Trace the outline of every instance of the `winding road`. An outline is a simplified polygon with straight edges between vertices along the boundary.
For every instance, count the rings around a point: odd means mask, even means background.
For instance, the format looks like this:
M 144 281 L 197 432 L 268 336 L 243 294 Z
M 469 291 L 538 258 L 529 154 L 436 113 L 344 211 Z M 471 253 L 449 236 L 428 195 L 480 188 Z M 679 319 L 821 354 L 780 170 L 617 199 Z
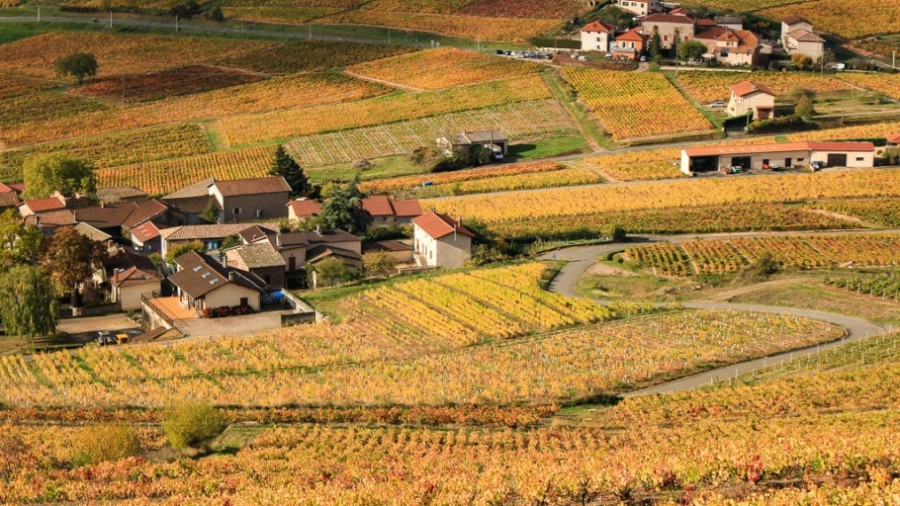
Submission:
M 792 315 L 824 321 L 846 329 L 845 337 L 839 341 L 785 352 L 707 371 L 629 393 L 625 397 L 670 393 L 693 389 L 719 380 L 723 380 L 761 368 L 826 351 L 842 344 L 885 332 L 884 328 L 869 321 L 840 314 L 795 308 L 707 301 L 683 302 L 684 307 L 694 309 L 738 310 Z M 578 281 L 601 255 L 621 251 L 634 244 L 669 241 L 675 243 L 696 238 L 769 236 L 778 235 L 823 235 L 863 233 L 872 233 L 872 230 L 838 231 L 729 234 L 721 234 L 633 237 L 630 243 L 611 243 L 567 248 L 543 254 L 540 258 L 544 260 L 562 260 L 567 262 L 550 283 L 549 287 L 551 291 L 574 297 Z

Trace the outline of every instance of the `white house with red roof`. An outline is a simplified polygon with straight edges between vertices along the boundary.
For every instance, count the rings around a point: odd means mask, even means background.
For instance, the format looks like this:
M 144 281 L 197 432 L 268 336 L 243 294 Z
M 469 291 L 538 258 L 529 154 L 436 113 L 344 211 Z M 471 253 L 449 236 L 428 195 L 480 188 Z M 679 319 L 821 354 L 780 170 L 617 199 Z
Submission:
M 600 20 L 588 24 L 582 28 L 580 32 L 581 40 L 581 51 L 600 51 L 605 53 L 609 52 L 611 44 L 614 38 L 615 30 L 615 26 Z
M 474 234 L 463 226 L 459 222 L 448 217 L 434 212 L 427 212 L 412 220 L 414 227 L 414 251 L 417 264 L 429 267 L 461 268 L 471 255 L 471 242 Z
M 681 162 L 681 170 L 686 173 L 707 170 L 714 170 L 719 167 L 739 166 L 748 169 L 760 169 L 766 166 L 780 165 L 785 167 L 810 165 L 815 161 L 830 167 L 853 167 L 858 168 L 874 166 L 875 146 L 870 142 L 827 142 L 805 141 L 768 144 L 748 145 L 722 145 L 706 147 L 682 149 Z
M 897 134 L 891 134 L 886 136 L 887 145 L 892 146 L 896 146 L 900 145 L 900 133 L 895 133 Z
M 634 14 L 638 16 L 646 16 L 655 12 L 659 12 L 663 9 L 660 0 L 619 0 L 618 5 L 620 9 Z
M 727 109 L 727 114 L 732 117 L 745 115 L 752 112 L 753 120 L 774 118 L 774 111 L 775 93 L 766 86 L 747 80 L 729 87 L 731 94 Z

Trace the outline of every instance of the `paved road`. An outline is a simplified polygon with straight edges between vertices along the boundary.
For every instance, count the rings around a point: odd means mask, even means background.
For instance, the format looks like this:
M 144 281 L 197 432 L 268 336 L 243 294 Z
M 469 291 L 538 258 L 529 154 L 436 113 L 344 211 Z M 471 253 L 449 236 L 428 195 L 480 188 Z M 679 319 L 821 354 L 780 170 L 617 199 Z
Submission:
M 841 341 L 787 352 L 716 369 L 629 393 L 627 396 L 669 393 L 692 389 L 771 365 L 825 351 L 846 342 L 851 342 L 884 332 L 884 328 L 868 321 L 840 314 L 795 308 L 707 301 L 683 302 L 685 308 L 703 309 L 736 310 L 795 315 L 825 321 L 844 328 L 847 334 Z M 548 289 L 569 296 L 577 296 L 575 289 L 578 280 L 595 262 L 597 257 L 612 252 L 618 252 L 636 243 L 647 242 L 680 242 L 698 237 L 706 238 L 723 237 L 755 237 L 785 235 L 823 235 L 863 233 L 872 233 L 872 230 L 814 231 L 719 234 L 694 234 L 674 236 L 645 236 L 633 238 L 635 242 L 625 243 L 612 243 L 568 248 L 546 253 L 539 258 L 543 259 L 564 260 L 568 262 L 551 281 Z

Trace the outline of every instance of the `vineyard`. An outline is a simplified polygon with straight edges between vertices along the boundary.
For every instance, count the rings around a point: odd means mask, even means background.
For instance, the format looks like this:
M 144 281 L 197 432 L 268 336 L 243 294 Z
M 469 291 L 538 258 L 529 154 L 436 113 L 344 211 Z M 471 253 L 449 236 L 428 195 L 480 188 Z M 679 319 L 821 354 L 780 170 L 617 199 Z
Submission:
M 128 102 L 144 102 L 158 100 L 173 96 L 187 95 L 251 83 L 261 80 L 262 76 L 237 70 L 199 65 L 193 65 L 185 67 L 144 74 L 132 74 L 101 79 L 71 91 L 79 96 L 101 97 Z
M 152 195 L 160 195 L 175 191 L 189 185 L 211 177 L 225 180 L 265 176 L 270 169 L 275 148 L 274 145 L 236 150 L 218 152 L 169 160 L 149 161 L 100 170 L 96 172 L 99 187 L 116 186 L 133 186 L 143 190 Z
M 584 162 L 598 168 L 618 181 L 651 180 L 687 177 L 679 168 L 680 149 L 655 149 L 657 150 L 638 151 L 607 155 L 585 159 Z
M 894 74 L 862 74 L 850 73 L 841 77 L 842 79 L 859 86 L 864 87 L 889 96 L 895 99 L 900 99 L 900 75 Z
M 473 308 L 463 297 L 449 298 L 450 287 L 431 293 L 428 303 L 451 302 L 441 320 L 420 321 L 410 305 L 402 323 L 386 318 L 278 331 L 255 338 L 221 338 L 211 342 L 188 342 L 166 347 L 153 346 L 125 349 L 85 348 L 74 355 L 63 353 L 40 354 L 31 365 L 18 356 L 0 358 L 0 384 L 3 398 L 12 406 L 72 406 L 79 407 L 160 406 L 172 398 L 199 398 L 224 406 L 355 406 L 536 403 L 544 404 L 615 392 L 668 377 L 683 375 L 710 364 L 723 364 L 835 339 L 844 331 L 822 322 L 782 315 L 702 311 L 646 316 L 638 320 L 536 335 L 527 339 L 464 348 L 436 355 L 433 350 L 472 342 L 465 330 L 479 332 L 476 326 L 502 322 L 502 327 L 481 327 L 497 338 L 514 334 L 550 311 L 569 319 L 603 317 L 599 309 L 585 309 L 548 299 L 536 306 L 538 314 L 512 304 L 502 309 L 514 318 L 497 322 L 498 311 L 484 305 L 459 322 L 449 316 Z M 414 284 L 392 290 L 406 304 L 420 287 Z M 402 331 L 406 323 L 441 331 L 432 335 Z M 487 298 L 505 289 L 499 286 Z
M 16 97 L 50 89 L 57 87 L 58 84 L 41 80 L 24 78 L 20 78 L 9 76 L 0 76 L 0 100 L 4 100 Z
M 855 197 L 900 197 L 900 182 L 893 171 L 861 170 L 860 171 L 807 174 L 761 178 L 742 178 L 691 180 L 641 184 L 567 189 L 551 189 L 512 195 L 469 196 L 422 201 L 423 207 L 435 207 L 440 212 L 453 216 L 460 215 L 477 219 L 487 224 L 501 224 L 507 222 L 532 219 L 552 219 L 565 216 L 581 216 L 602 213 L 656 209 L 755 203 L 773 203 L 790 201 Z
M 269 140 L 303 136 L 318 133 L 375 125 L 514 103 L 550 98 L 549 91 L 539 76 L 503 81 L 499 81 L 433 92 L 410 94 L 397 94 L 372 100 L 312 108 L 297 109 L 263 114 L 223 118 L 219 122 L 227 141 L 233 145 L 244 145 Z
M 392 57 L 387 59 L 368 62 L 350 67 L 347 70 L 355 74 L 421 89 L 434 90 L 456 86 L 524 75 L 537 72 L 544 68 L 540 64 L 504 58 L 476 52 L 453 48 L 440 48 Z
M 862 294 L 866 294 L 884 299 L 889 298 L 897 301 L 900 297 L 900 278 L 897 271 L 888 271 L 882 273 L 857 275 L 853 277 L 827 280 L 827 283 L 839 288 L 842 288 Z
M 418 50 L 411 46 L 353 42 L 330 40 L 324 41 L 304 40 L 279 43 L 246 52 L 239 55 L 226 57 L 221 60 L 222 65 L 275 75 L 311 71 L 318 71 L 349 66 L 367 61 L 381 59 Z
M 325 166 L 351 162 L 361 159 L 369 159 L 410 153 L 418 148 L 434 145 L 435 139 L 440 136 L 454 137 L 460 131 L 493 128 L 502 131 L 512 140 L 553 133 L 568 133 L 574 131 L 574 127 L 559 103 L 553 100 L 542 100 L 508 104 L 368 127 L 318 134 L 302 137 L 288 143 L 286 147 L 303 166 Z
M 405 192 L 418 198 L 423 198 L 447 195 L 454 195 L 552 187 L 599 183 L 603 182 L 602 178 L 592 171 L 576 168 L 553 162 L 538 163 L 486 168 L 463 171 L 371 181 L 360 184 L 363 191 L 371 193 L 390 194 Z M 425 181 L 432 182 L 430 186 L 422 186 Z
M 739 238 L 724 240 L 717 239 L 688 241 L 677 245 L 668 243 L 632 248 L 625 251 L 624 258 L 644 268 L 656 270 L 663 274 L 681 276 L 692 274 L 720 274 L 737 272 L 758 261 L 764 253 L 770 254 L 783 268 L 804 269 L 830 267 L 846 264 L 862 267 L 890 267 L 900 265 L 900 236 L 886 235 L 837 235 Z
M 719 100 L 727 100 L 730 95 L 729 87 L 733 85 L 748 79 L 771 88 L 779 96 L 787 95 L 793 88 L 804 88 L 812 90 L 818 93 L 826 93 L 853 90 L 851 86 L 837 79 L 829 77 L 821 77 L 813 74 L 792 72 L 764 72 L 742 73 L 720 72 L 687 71 L 678 73 L 678 83 L 696 100 L 701 103 L 707 103 Z
M 210 146 L 203 128 L 195 124 L 183 124 L 153 128 L 141 131 L 111 134 L 93 138 L 88 138 L 41 145 L 14 151 L 0 152 L 0 165 L 10 165 L 11 176 L 21 178 L 21 168 L 26 158 L 43 153 L 62 152 L 89 160 L 99 169 L 179 157 L 187 157 L 210 152 Z
M 566 68 L 563 74 L 577 91 L 581 100 L 597 115 L 605 130 L 617 141 L 647 137 L 666 136 L 682 133 L 706 132 L 712 129 L 712 125 L 660 74 L 650 74 L 646 75 L 623 72 Z
M 854 39 L 872 35 L 898 32 L 896 21 L 900 15 L 900 5 L 892 0 L 866 0 L 861 4 L 856 0 L 819 0 L 764 9 L 757 13 L 762 16 L 779 20 L 791 15 L 801 16 L 814 24 L 817 30 L 833 33 L 848 39 Z M 854 15 L 846 15 L 850 11 Z

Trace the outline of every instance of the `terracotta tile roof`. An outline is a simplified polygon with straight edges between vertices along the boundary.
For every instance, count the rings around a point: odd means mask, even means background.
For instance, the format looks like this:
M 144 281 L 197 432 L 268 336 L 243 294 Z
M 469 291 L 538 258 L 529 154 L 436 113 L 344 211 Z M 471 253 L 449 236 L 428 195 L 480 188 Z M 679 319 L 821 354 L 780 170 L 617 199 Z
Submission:
M 48 226 L 62 226 L 75 225 L 76 223 L 75 218 L 71 210 L 65 209 L 55 211 L 51 211 L 27 216 L 25 219 L 25 225 L 34 225 L 43 227 Z
M 0 193 L 6 193 L 11 192 L 15 193 L 16 191 L 11 187 L 3 183 L 0 183 Z
M 684 149 L 685 153 L 690 157 L 705 156 L 746 155 L 781 152 L 812 151 L 849 151 L 870 152 L 874 151 L 874 145 L 870 142 L 793 142 L 789 143 L 781 143 L 734 146 L 719 146 Z
M 16 183 L 7 183 L 6 185 L 14 191 L 20 194 L 24 192 L 25 191 L 27 187 L 25 183 L 23 182 L 20 182 Z
M 124 222 L 135 208 L 137 204 L 131 203 L 124 203 L 114 205 L 98 207 L 91 207 L 73 210 L 76 222 L 84 222 L 98 228 L 112 228 L 121 227 Z
M 124 286 L 136 284 L 141 284 L 154 281 L 158 282 L 161 279 L 158 270 L 148 256 L 130 249 L 121 247 L 112 251 L 109 257 L 104 263 L 110 283 L 114 286 Z M 116 281 L 115 271 L 120 268 L 118 279 Z
M 131 236 L 142 243 L 146 243 L 160 236 L 160 231 L 156 225 L 151 221 L 148 221 L 143 224 L 130 230 Z
M 669 12 L 668 14 L 671 15 L 692 16 L 692 12 L 691 11 L 687 9 L 682 7 L 678 7 Z
M 801 42 L 816 42 L 825 43 L 824 39 L 809 31 L 810 30 L 800 29 L 793 30 L 787 33 L 788 37 Z
M 887 142 L 892 144 L 896 144 L 900 143 L 900 133 L 895 134 L 887 135 L 886 138 Z
M 777 95 L 770 89 L 764 85 L 755 83 L 748 80 L 731 86 L 729 89 L 734 92 L 737 96 L 742 97 L 753 93 L 760 92 L 773 96 Z
M 730 28 L 717 26 L 713 27 L 703 28 L 697 31 L 696 32 L 694 38 L 697 39 L 705 39 L 712 40 L 716 39 L 726 33 L 730 32 Z
M 319 202 L 309 199 L 302 199 L 298 200 L 292 200 L 287 204 L 293 211 L 296 216 L 301 217 L 311 217 L 317 215 L 321 212 L 322 206 Z
M 290 193 L 291 189 L 282 176 L 275 177 L 253 178 L 222 181 L 214 181 L 214 185 L 224 197 L 237 196 L 257 195 L 279 193 L 285 192 Z
M 431 237 L 437 239 L 447 236 L 455 232 L 470 237 L 474 237 L 473 233 L 450 218 L 446 216 L 433 212 L 428 212 L 412 220 L 415 225 L 420 228 Z
M 27 200 L 22 204 L 35 213 L 37 213 L 65 209 L 66 205 L 63 199 L 55 197 L 41 199 Z
M 785 18 L 782 22 L 790 26 L 801 23 L 805 23 L 812 24 L 808 20 L 796 15 L 792 15 Z
M 392 203 L 396 217 L 413 217 L 420 216 L 423 212 L 418 200 L 394 200 Z
M 584 26 L 581 30 L 581 32 L 611 32 L 615 30 L 614 26 L 601 20 L 598 20 Z
M 735 30 L 734 32 L 738 37 L 740 41 L 739 45 L 739 49 L 744 47 L 755 50 L 759 45 L 759 39 L 757 35 L 752 32 L 748 30 Z
M 692 25 L 697 22 L 692 17 L 684 15 L 660 14 L 652 14 L 642 19 L 642 24 L 651 23 L 655 22 L 660 23 L 690 24 Z
M 129 186 L 117 186 L 113 187 L 97 188 L 97 196 L 100 201 L 110 204 L 128 200 L 145 199 L 148 197 L 148 193 L 142 190 Z
M 229 250 L 229 254 L 235 254 L 241 258 L 247 268 L 251 269 L 271 267 L 285 267 L 286 263 L 284 259 L 269 242 L 259 242 L 259 243 L 243 245 L 235 248 L 234 250 Z
M 87 223 L 77 223 L 74 228 L 80 234 L 94 241 L 105 242 L 111 239 L 112 236 Z
M 624 40 L 626 41 L 645 42 L 648 38 L 636 28 L 632 28 L 632 29 L 620 35 L 615 38 L 616 41 Z
M 147 221 L 165 214 L 170 209 L 167 205 L 156 199 L 136 204 L 136 205 L 123 223 L 124 227 L 131 228 L 139 226 Z
M 701 18 L 701 19 L 696 20 L 696 26 L 704 27 L 708 27 L 717 26 L 717 23 L 713 20 Z
M 231 235 L 238 234 L 245 229 L 255 226 L 272 230 L 278 230 L 279 225 L 276 221 L 256 224 L 220 224 L 198 225 L 189 225 L 167 228 L 161 230 L 161 234 L 164 239 L 171 241 L 223 238 Z
M 362 200 L 362 207 L 374 217 L 381 216 L 394 216 L 394 210 L 389 199 L 386 196 L 376 195 L 374 196 L 367 197 Z

